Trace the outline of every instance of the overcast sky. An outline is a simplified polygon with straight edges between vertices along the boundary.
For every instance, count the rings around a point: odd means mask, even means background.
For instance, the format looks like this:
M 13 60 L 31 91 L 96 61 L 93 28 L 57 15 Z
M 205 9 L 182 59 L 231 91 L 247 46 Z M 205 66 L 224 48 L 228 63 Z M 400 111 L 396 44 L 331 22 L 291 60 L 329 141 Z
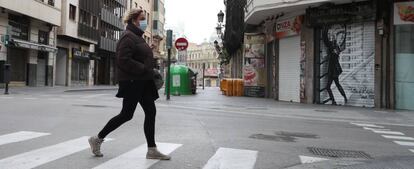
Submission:
M 224 5 L 223 0 L 165 0 L 166 16 L 166 29 L 172 29 L 177 32 L 184 34 L 190 42 L 198 43 L 202 43 L 205 39 L 209 40 L 213 35 L 217 37 L 215 29 L 217 25 L 217 15 L 220 10 L 224 10 L 225 6 Z

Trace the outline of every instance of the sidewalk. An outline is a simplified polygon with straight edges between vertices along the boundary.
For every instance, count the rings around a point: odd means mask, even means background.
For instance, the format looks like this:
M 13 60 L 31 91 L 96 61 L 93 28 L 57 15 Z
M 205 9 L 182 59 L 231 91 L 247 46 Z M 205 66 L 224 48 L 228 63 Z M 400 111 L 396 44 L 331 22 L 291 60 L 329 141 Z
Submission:
M 271 118 L 291 118 L 324 121 L 349 122 L 367 122 L 388 125 L 397 125 L 414 127 L 414 111 L 368 108 L 345 106 L 339 106 L 325 105 L 284 102 L 277 101 L 273 99 L 245 97 L 230 97 L 222 95 L 219 88 L 205 88 L 205 90 L 197 89 L 197 94 L 188 96 L 171 96 L 171 101 L 166 101 L 165 97 L 160 91 L 160 97 L 159 102 L 166 105 L 178 108 L 183 108 L 195 110 L 204 110 L 240 114 L 259 115 Z
M 106 86 L 69 86 L 71 87 L 64 86 L 44 87 L 10 87 L 9 90 L 9 95 L 18 94 L 37 93 L 45 93 L 43 94 L 50 93 L 48 94 L 53 93 L 72 92 L 92 91 L 109 90 L 116 90 L 119 88 L 116 86 L 109 86 L 104 85 Z M 4 88 L 0 88 L 0 95 L 4 95 Z

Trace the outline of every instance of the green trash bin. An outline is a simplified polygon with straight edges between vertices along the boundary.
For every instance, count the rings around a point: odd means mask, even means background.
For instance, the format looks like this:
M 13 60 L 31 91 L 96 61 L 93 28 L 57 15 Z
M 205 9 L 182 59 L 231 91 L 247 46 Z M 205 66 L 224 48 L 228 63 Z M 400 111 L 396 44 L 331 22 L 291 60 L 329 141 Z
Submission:
M 177 95 L 175 96 L 182 95 L 191 95 L 195 93 L 194 89 L 193 85 L 194 86 L 193 82 L 195 78 L 191 77 L 195 76 L 192 70 L 190 70 L 187 66 L 181 65 L 172 65 L 171 68 L 171 84 L 170 82 L 171 90 L 171 95 Z

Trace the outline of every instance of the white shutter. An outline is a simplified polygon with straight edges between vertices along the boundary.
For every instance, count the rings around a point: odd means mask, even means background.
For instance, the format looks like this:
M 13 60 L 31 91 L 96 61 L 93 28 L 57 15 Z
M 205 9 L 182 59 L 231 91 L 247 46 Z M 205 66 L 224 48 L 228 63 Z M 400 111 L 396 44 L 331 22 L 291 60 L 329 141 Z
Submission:
M 287 101 L 300 102 L 300 53 L 301 55 L 300 48 L 300 35 L 291 37 L 280 39 L 279 44 L 279 100 L 283 101 Z

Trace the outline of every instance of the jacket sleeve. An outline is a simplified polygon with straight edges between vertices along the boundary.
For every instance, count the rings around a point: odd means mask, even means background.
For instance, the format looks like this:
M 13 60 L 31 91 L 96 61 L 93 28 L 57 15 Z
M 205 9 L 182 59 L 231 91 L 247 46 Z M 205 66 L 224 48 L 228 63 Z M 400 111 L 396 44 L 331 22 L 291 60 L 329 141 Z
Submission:
M 142 63 L 133 59 L 133 46 L 134 42 L 130 39 L 126 37 L 125 38 L 120 40 L 118 45 L 119 45 L 117 57 L 117 64 L 120 69 L 125 72 L 128 73 L 136 75 L 140 75 L 148 71 L 144 63 Z

